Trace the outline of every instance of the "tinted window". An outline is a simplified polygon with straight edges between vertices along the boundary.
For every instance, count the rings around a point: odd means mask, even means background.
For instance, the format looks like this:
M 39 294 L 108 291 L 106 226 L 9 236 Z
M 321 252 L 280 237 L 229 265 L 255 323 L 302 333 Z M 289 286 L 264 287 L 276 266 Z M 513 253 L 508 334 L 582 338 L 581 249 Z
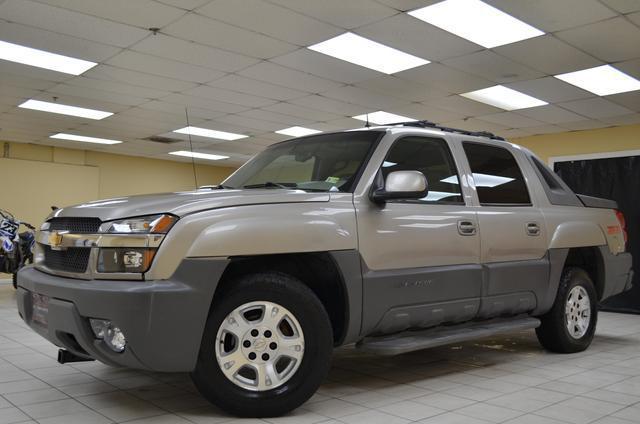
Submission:
M 515 205 L 530 205 L 530 199 L 526 184 L 520 169 L 513 155 L 506 149 L 489 145 L 473 143 L 464 143 L 463 146 L 471 168 L 480 203 L 484 205 L 490 204 Z
M 427 179 L 429 191 L 427 196 L 420 201 L 430 203 L 463 203 L 456 168 L 449 149 L 444 140 L 420 137 L 405 137 L 395 142 L 391 148 L 382 166 L 382 171 L 385 178 L 392 171 L 411 170 L 421 171 Z
M 557 190 L 564 191 L 564 190 L 557 180 L 556 177 L 550 169 L 543 164 L 535 157 L 531 156 L 532 161 L 542 176 L 547 185 L 553 190 Z

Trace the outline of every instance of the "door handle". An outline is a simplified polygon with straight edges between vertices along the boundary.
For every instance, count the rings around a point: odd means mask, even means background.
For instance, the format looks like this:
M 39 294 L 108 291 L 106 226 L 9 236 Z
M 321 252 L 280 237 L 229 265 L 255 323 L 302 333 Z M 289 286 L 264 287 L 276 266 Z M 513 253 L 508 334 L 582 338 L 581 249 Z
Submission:
M 540 228 L 538 224 L 534 222 L 526 224 L 526 231 L 529 236 L 536 236 L 540 235 Z
M 477 230 L 476 225 L 473 221 L 469 221 L 463 220 L 462 221 L 458 221 L 457 226 L 459 234 L 465 236 L 471 236 L 475 235 Z

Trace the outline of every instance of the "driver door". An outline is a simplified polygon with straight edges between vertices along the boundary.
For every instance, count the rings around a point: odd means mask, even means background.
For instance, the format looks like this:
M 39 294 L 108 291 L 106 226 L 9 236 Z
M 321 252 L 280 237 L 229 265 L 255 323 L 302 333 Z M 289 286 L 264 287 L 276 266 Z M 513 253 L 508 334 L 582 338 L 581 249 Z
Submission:
M 385 177 L 392 171 L 413 170 L 422 172 L 427 179 L 429 191 L 425 198 L 412 200 L 390 200 L 382 205 L 375 204 L 367 197 L 355 198 L 360 251 L 363 263 L 363 334 L 385 334 L 412 328 L 428 327 L 444 323 L 466 321 L 474 318 L 479 311 L 482 283 L 480 260 L 480 243 L 478 234 L 476 213 L 466 205 L 459 180 L 457 168 L 447 141 L 438 137 L 407 136 L 394 140 L 379 171 Z

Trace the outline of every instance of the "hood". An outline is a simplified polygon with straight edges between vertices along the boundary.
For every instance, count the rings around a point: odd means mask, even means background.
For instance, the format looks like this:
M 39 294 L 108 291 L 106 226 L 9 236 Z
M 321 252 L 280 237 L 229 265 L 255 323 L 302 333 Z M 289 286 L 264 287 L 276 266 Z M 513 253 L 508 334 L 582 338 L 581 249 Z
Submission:
M 329 193 L 311 193 L 294 189 L 230 189 L 208 190 L 130 196 L 93 201 L 56 210 L 48 217 L 96 217 L 104 221 L 146 215 L 165 213 L 170 213 L 181 217 L 195 212 L 226 207 L 247 205 L 264 204 L 313 202 L 328 202 L 330 197 Z

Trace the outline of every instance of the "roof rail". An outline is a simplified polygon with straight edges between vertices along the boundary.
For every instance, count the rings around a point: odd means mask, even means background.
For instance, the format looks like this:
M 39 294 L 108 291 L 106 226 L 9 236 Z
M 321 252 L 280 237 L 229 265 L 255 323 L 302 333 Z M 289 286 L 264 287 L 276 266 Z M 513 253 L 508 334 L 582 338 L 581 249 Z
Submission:
M 491 139 L 505 141 L 505 139 L 490 132 L 484 131 L 471 131 L 460 129 L 453 128 L 442 126 L 430 121 L 426 120 L 420 120 L 416 121 L 401 122 L 388 124 L 390 126 L 396 126 L 400 125 L 405 126 L 425 128 L 431 128 L 436 129 L 447 132 L 451 132 L 465 135 L 483 137 L 489 138 Z

